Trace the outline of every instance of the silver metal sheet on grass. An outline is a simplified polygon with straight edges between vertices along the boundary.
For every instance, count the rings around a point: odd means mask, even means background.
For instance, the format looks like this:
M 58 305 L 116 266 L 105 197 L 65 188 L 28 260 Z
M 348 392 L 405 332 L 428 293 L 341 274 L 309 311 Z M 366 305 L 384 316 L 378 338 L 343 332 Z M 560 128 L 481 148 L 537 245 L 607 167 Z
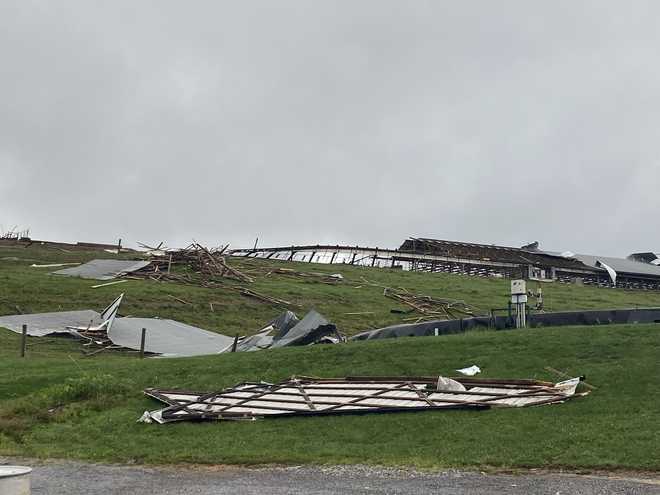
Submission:
M 229 350 L 234 342 L 233 338 L 169 319 L 145 318 L 125 318 L 116 318 L 107 336 L 114 344 L 136 350 L 140 348 L 141 334 L 141 329 L 146 327 L 145 352 L 161 354 L 167 356 L 191 356 L 215 354 Z
M 0 326 L 8 329 L 17 333 L 22 333 L 22 324 L 28 324 L 27 332 L 29 336 L 40 337 L 57 333 L 71 333 L 67 327 L 79 327 L 96 326 L 103 323 L 103 319 L 98 312 L 91 310 L 55 312 L 46 313 L 4 316 L 0 317 Z
M 102 259 L 96 259 L 82 265 L 53 272 L 53 274 L 77 277 L 88 279 L 106 280 L 110 280 L 123 274 L 137 271 L 147 266 L 152 262 L 141 260 L 124 260 Z
M 237 352 L 250 352 L 268 348 L 272 345 L 273 337 L 269 334 L 276 330 L 272 325 L 267 327 L 255 335 L 249 336 L 240 341 L 237 346 Z

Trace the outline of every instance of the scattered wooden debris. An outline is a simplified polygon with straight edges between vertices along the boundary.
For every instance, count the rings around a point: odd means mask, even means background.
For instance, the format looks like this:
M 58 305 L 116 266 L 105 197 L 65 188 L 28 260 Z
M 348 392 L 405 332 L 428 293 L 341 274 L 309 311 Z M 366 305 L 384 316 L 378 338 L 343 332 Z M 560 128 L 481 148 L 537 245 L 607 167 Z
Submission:
M 248 297 L 252 297 L 265 302 L 273 304 L 277 306 L 281 306 L 285 307 L 290 306 L 297 305 L 289 301 L 284 300 L 272 297 L 262 294 L 250 289 L 244 287 L 240 287 L 236 289 L 243 295 Z
M 170 294 L 167 294 L 167 296 L 183 304 L 190 305 L 192 305 L 193 304 L 189 302 L 175 296 Z
M 341 274 L 337 273 L 333 274 L 320 273 L 316 272 L 301 272 L 293 269 L 285 268 L 274 268 L 268 270 L 265 276 L 269 276 L 273 274 L 304 278 L 318 282 L 334 285 L 342 282 L 344 278 Z
M 475 310 L 463 301 L 457 300 L 436 298 L 426 295 L 414 294 L 403 288 L 396 289 L 385 287 L 382 295 L 400 302 L 410 307 L 414 311 L 433 318 L 444 317 L 448 319 L 456 319 L 465 316 L 475 316 Z
M 549 366 L 544 367 L 545 370 L 565 379 L 569 377 L 569 375 L 554 368 Z M 594 386 L 586 382 L 584 376 L 581 377 L 581 383 L 586 387 L 591 390 L 597 390 L 597 387 Z

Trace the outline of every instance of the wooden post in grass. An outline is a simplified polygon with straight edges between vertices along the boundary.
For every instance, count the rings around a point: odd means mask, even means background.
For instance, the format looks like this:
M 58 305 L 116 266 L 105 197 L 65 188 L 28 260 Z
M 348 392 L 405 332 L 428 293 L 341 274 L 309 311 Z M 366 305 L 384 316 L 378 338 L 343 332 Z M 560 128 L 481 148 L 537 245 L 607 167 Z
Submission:
M 146 328 L 142 328 L 141 334 L 140 349 L 140 359 L 144 358 L 145 345 L 146 337 Z
M 232 353 L 237 351 L 237 347 L 239 336 L 239 334 L 236 334 L 235 337 L 234 341 L 232 345 L 231 351 Z
M 20 353 L 20 357 L 24 358 L 26 353 L 27 337 L 27 326 L 28 325 L 24 324 L 22 325 L 21 346 Z
M 169 257 L 167 271 L 168 275 L 171 271 L 172 259 L 172 254 L 170 254 Z

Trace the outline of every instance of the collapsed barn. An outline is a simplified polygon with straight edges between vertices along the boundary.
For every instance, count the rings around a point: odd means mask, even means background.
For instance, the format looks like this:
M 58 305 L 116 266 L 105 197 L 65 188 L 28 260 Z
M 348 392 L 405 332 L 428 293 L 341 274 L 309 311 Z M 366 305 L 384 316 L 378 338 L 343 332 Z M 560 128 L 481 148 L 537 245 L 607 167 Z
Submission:
M 617 287 L 633 289 L 660 290 L 660 266 L 652 262 L 641 261 L 640 257 L 618 258 L 576 254 L 569 252 L 559 253 L 540 250 L 537 242 L 520 248 L 422 238 L 408 238 L 397 250 L 355 246 L 325 245 L 311 245 L 245 249 L 232 250 L 229 254 L 235 256 L 290 261 L 395 268 L 412 271 L 441 272 L 486 277 L 519 278 L 531 280 L 554 281 L 606 287 Z

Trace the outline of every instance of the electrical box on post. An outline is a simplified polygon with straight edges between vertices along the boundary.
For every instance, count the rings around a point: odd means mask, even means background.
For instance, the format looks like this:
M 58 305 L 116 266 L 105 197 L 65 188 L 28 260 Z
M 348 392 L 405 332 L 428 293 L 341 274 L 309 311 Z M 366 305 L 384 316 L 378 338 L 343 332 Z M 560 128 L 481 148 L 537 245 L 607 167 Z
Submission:
M 525 294 L 527 293 L 526 288 L 526 281 L 524 280 L 512 280 L 511 283 L 511 295 L 520 295 Z

